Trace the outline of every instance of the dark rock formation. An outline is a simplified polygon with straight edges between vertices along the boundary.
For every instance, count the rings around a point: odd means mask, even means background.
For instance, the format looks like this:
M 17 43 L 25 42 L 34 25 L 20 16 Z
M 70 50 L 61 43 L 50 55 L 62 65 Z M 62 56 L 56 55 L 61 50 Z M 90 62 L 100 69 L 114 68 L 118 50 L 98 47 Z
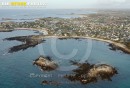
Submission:
M 3 39 L 5 40 L 9 40 L 10 41 L 14 40 L 22 42 L 23 44 L 11 47 L 9 51 L 9 53 L 11 53 L 16 52 L 21 50 L 25 50 L 31 47 L 34 47 L 39 44 L 43 42 L 44 41 L 46 40 L 43 40 L 43 36 L 37 35 L 32 35 L 30 36 L 24 36 L 14 37 Z
M 61 37 L 57 39 L 63 40 L 72 39 L 79 40 L 80 39 L 84 39 L 79 37 L 73 37 L 70 36 L 66 37 Z
M 115 51 L 117 50 L 117 47 L 112 44 L 109 44 L 110 49 L 109 47 L 109 49 Z
M 111 78 L 112 77 L 116 74 L 118 74 L 116 69 L 109 65 L 104 64 L 96 65 L 92 64 L 92 65 L 88 63 L 82 63 L 84 64 L 79 63 L 81 64 L 77 63 L 77 65 L 75 62 L 75 65 L 79 66 L 77 69 L 73 70 L 74 74 L 72 75 L 73 74 L 69 75 L 66 75 L 65 78 L 69 79 L 71 81 L 79 81 L 83 84 L 87 84 L 92 82 L 96 82 L 100 79 L 103 80 L 107 79 L 106 80 L 112 81 Z
M 6 30 L 0 30 L 0 32 L 11 32 L 15 30 L 8 30 L 4 29 Z
M 107 46 L 111 47 L 109 49 L 114 51 L 119 50 L 120 50 L 125 53 L 128 54 L 130 54 L 130 52 L 124 48 L 120 47 L 117 46 L 113 44 L 110 44 Z
M 57 86 L 61 83 L 54 81 L 47 81 L 45 80 L 41 82 L 43 83 L 41 84 L 46 85 L 53 85 Z

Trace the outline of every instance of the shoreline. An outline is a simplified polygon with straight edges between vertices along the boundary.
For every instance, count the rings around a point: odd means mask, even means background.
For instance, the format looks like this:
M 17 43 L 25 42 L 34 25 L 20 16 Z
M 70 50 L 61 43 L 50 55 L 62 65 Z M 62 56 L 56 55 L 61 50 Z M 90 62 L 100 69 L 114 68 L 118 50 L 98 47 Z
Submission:
M 67 36 L 45 36 L 45 38 L 79 38 L 90 39 L 104 42 L 111 44 L 112 44 L 124 52 L 130 54 L 130 49 L 127 48 L 124 44 L 115 42 L 110 40 L 108 40 L 97 38 L 88 37 L 80 36 L 69 36 L 71 37 Z
M 7 29 L 3 30 L 5 29 L 0 29 L 0 32 L 9 32 L 17 30 L 24 30 L 35 31 L 39 31 L 39 33 L 41 29 L 35 28 L 16 28 L 12 29 Z
M 126 53 L 130 54 L 130 49 L 127 48 L 127 46 L 121 43 L 118 43 L 111 40 L 107 40 L 99 38 L 88 37 L 80 36 L 44 36 L 44 38 L 55 38 L 53 37 L 58 38 L 79 38 L 90 39 L 104 42 L 111 44 L 112 44 L 118 48 L 120 50 L 121 50 Z M 16 28 L 12 30 L 25 30 L 36 31 L 40 32 L 40 29 L 34 28 Z M 9 32 L 11 31 L 9 30 L 8 30 Z

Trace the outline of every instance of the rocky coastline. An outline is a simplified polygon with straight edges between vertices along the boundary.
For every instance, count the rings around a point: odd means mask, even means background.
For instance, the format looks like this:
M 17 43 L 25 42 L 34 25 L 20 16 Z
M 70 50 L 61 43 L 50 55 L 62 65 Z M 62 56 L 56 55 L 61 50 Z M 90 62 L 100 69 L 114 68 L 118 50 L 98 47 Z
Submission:
M 12 41 L 13 40 L 19 41 L 23 43 L 23 44 L 17 46 L 11 47 L 9 52 L 12 53 L 12 52 L 16 52 L 21 50 L 25 50 L 30 47 L 33 47 L 45 41 L 45 39 L 50 38 L 56 38 L 61 40 L 68 39 L 88 39 L 100 41 L 109 43 L 110 50 L 115 50 L 113 51 L 118 50 L 120 50 L 127 54 L 130 54 L 130 50 L 126 45 L 119 43 L 109 40 L 102 39 L 98 38 L 87 37 L 81 36 L 51 36 L 37 35 L 32 35 L 28 36 L 21 36 L 17 37 L 5 38 L 4 40 Z
M 9 53 L 17 52 L 21 50 L 25 50 L 31 47 L 34 47 L 39 44 L 45 41 L 43 38 L 43 36 L 35 35 L 31 35 L 29 36 L 21 36 L 17 37 L 5 38 L 4 41 L 6 40 L 11 41 L 15 41 L 13 40 L 19 41 L 23 44 L 15 46 L 14 46 L 9 49 Z

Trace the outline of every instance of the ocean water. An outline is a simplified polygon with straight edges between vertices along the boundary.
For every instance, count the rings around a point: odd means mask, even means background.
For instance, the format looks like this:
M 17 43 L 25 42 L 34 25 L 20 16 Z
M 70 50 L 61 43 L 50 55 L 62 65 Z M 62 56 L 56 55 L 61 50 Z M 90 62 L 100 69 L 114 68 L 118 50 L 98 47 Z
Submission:
M 45 39 L 47 40 L 41 44 L 40 44 L 33 48 L 29 48 L 26 50 L 8 54 L 8 49 L 13 46 L 21 44 L 21 42 L 15 41 L 3 41 L 2 39 L 7 38 L 5 37 L 10 37 L 26 35 L 30 35 L 34 34 L 36 35 L 38 34 L 33 31 L 22 30 L 10 32 L 3 33 L 5 32 L 0 32 L 0 88 L 130 88 L 130 68 L 129 70 L 130 64 L 130 55 L 126 54 L 119 50 L 117 51 L 113 51 L 109 49 L 108 43 L 103 42 L 94 40 L 86 39 L 66 39 L 62 40 L 54 38 Z M 70 65 L 69 60 L 79 60 L 79 61 L 84 59 L 93 64 L 98 64 L 100 63 L 107 64 L 111 65 L 117 69 L 119 74 L 118 74 L 113 77 L 112 76 L 112 81 L 104 81 L 100 80 L 96 83 L 92 83 L 85 85 L 83 85 L 78 82 L 73 83 L 66 79 L 59 77 L 61 76 L 68 73 L 72 73 L 70 72 L 72 71 L 63 69 L 63 70 L 59 69 L 52 71 L 48 72 L 42 71 L 36 66 L 33 65 L 33 60 L 37 59 L 40 55 L 49 56 L 61 66 L 59 67 L 66 67 L 68 70 Z M 43 85 L 40 83 L 44 80 L 50 80 L 62 82 L 64 84 L 58 85 L 60 86 L 48 85 Z M 74 50 L 76 54 L 75 53 L 71 56 L 68 55 Z M 87 54 L 88 59 L 83 57 Z M 38 76 L 30 76 L 33 74 L 38 75 Z M 39 77 L 39 74 L 40 75 L 44 75 L 44 77 Z M 63 56 L 67 56 L 68 59 L 67 59 Z M 88 52 L 92 52 L 91 53 L 87 53 Z
M 87 14 L 96 13 L 96 11 L 80 10 L 76 10 L 72 9 L 74 10 L 68 9 L 70 10 L 65 9 L 67 10 L 63 9 L 0 9 L 0 22 L 10 21 L 14 21 L 18 22 L 21 21 L 19 22 L 24 21 L 34 21 L 35 19 L 48 17 L 52 17 L 67 18 L 74 18 L 79 17 L 79 14 Z M 12 20 L 2 20 L 4 18 L 8 18 Z

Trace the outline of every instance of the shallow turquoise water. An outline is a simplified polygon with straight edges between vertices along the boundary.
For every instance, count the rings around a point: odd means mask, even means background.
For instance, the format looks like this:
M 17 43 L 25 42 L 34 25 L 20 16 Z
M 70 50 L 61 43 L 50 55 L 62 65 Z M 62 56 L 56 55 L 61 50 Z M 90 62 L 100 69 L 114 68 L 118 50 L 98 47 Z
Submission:
M 6 37 L 17 36 L 28 35 L 37 34 L 31 31 L 14 31 L 12 32 L 4 33 L 0 33 L 0 40 L 1 38 L 0 45 L 0 88 L 58 88 L 107 88 L 129 88 L 130 86 L 130 77 L 129 79 L 130 73 L 130 69 L 129 71 L 130 63 L 130 55 L 126 54 L 125 54 L 121 51 L 113 51 L 109 49 L 108 43 L 92 40 L 92 46 L 91 51 L 91 52 L 88 58 L 88 62 L 96 64 L 97 63 L 103 63 L 111 65 L 117 68 L 119 74 L 114 76 L 111 81 L 101 81 L 101 80 L 96 83 L 92 83 L 85 85 L 83 85 L 79 83 L 72 83 L 66 79 L 59 77 L 67 73 L 71 73 L 71 71 L 62 71 L 59 69 L 55 71 L 48 72 L 44 72 L 40 70 L 37 66 L 33 66 L 32 64 L 33 60 L 34 60 L 40 56 L 38 55 L 50 56 L 62 67 L 66 67 L 70 66 L 69 60 L 79 60 L 84 59 L 83 57 L 85 54 L 87 49 L 89 49 L 89 48 L 85 46 L 89 46 L 88 43 L 91 42 L 90 40 L 84 39 L 74 39 L 60 40 L 56 40 L 56 46 L 57 52 L 58 52 L 63 55 L 67 55 L 71 53 L 73 49 L 77 49 L 79 51 L 74 56 L 68 59 L 62 58 L 56 55 L 56 53 L 52 50 L 51 46 L 53 46 L 52 43 L 55 39 L 46 39 L 45 43 L 40 44 L 33 48 L 28 48 L 27 50 L 14 53 L 10 54 L 7 54 L 9 48 L 15 45 L 18 45 L 22 43 L 15 41 L 2 41 L 2 39 Z M 49 85 L 45 86 L 40 84 L 43 80 L 55 80 L 63 83 L 62 85 L 56 86 Z M 36 77 L 29 75 L 31 74 L 40 75 L 44 75 L 44 77 Z

